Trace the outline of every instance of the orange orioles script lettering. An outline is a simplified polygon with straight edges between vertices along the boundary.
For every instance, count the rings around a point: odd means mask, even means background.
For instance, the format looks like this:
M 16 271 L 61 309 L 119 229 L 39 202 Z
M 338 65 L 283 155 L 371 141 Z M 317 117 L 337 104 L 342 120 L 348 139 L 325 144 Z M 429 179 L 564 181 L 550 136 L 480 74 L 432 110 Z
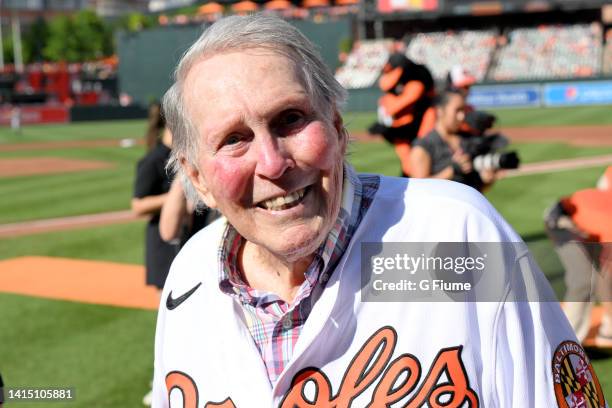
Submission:
M 337 394 L 333 397 L 330 382 L 323 372 L 315 368 L 304 369 L 294 377 L 291 387 L 280 407 L 287 408 L 299 407 L 336 408 L 350 407 L 353 400 L 374 383 L 375 379 L 380 378 L 374 389 L 372 399 L 367 407 L 388 407 L 407 396 L 416 386 L 421 375 L 420 361 L 414 356 L 409 354 L 402 354 L 389 363 L 396 345 L 397 335 L 392 327 L 383 327 L 370 337 L 352 360 L 343 378 Z M 478 399 L 474 391 L 470 389 L 466 373 L 461 360 L 461 346 L 440 350 L 423 382 L 409 402 L 403 407 L 412 408 L 420 407 L 427 403 L 431 408 L 452 407 L 460 407 L 467 401 L 471 408 L 478 407 Z M 314 382 L 315 388 L 313 400 L 306 400 L 305 389 L 309 382 Z M 447 381 L 438 385 L 439 379 L 446 371 Z M 406 378 L 401 384 L 395 385 L 398 380 L 406 372 Z
M 419 360 L 411 354 L 402 354 L 391 361 L 397 340 L 397 332 L 391 327 L 387 326 L 380 329 L 367 340 L 348 366 L 337 393 L 333 393 L 331 382 L 322 370 L 315 368 L 305 368 L 294 376 L 291 386 L 280 404 L 280 408 L 346 408 L 351 407 L 352 402 L 367 389 L 373 386 L 372 398 L 367 407 L 376 408 L 388 407 L 405 398 L 414 391 L 409 401 L 401 403 L 403 407 L 412 408 L 422 407 L 426 405 L 432 408 L 445 408 L 462 407 L 466 402 L 470 408 L 479 408 L 479 401 L 477 395 L 470 387 L 466 372 L 461 359 L 462 346 L 440 349 L 418 389 L 417 387 L 422 374 Z M 183 408 L 197 408 L 198 392 L 196 385 L 190 377 L 182 373 L 175 371 L 167 374 L 166 381 L 169 396 L 171 389 L 179 388 L 183 395 Z M 231 399 L 229 398 L 221 402 L 205 404 L 205 408 L 211 407 L 236 408 Z M 314 391 L 309 399 L 306 390 L 309 384 Z M 445 380 L 440 382 L 442 374 L 446 374 Z

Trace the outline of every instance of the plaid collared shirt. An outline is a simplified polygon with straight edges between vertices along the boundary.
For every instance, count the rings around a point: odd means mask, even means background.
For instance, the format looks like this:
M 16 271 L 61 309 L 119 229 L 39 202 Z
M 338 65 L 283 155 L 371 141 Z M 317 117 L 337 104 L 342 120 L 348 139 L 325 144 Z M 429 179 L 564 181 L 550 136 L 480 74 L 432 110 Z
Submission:
M 265 364 L 270 382 L 274 384 L 292 355 L 296 343 L 306 320 L 348 245 L 353 234 L 369 207 L 380 183 L 380 177 L 373 175 L 357 175 L 349 164 L 344 165 L 344 178 L 341 208 L 337 219 L 326 240 L 317 251 L 313 260 L 305 272 L 305 280 L 300 287 L 292 303 L 286 302 L 275 294 L 262 292 L 250 287 L 243 281 L 238 266 L 238 253 L 244 240 L 231 225 L 227 224 L 218 254 L 219 274 L 219 286 L 222 291 L 238 300 L 243 310 L 246 324 Z

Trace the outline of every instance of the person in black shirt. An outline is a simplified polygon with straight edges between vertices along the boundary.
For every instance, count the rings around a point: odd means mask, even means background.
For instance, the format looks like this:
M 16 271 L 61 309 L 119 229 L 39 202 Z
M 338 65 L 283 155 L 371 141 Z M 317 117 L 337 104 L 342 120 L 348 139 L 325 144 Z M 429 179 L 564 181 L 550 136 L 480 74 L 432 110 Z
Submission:
M 161 294 L 164 285 L 172 262 L 178 251 L 178 245 L 166 242 L 161 237 L 159 231 L 160 214 L 163 205 L 167 199 L 173 177 L 167 173 L 166 166 L 171 153 L 172 135 L 165 125 L 165 121 L 159 104 L 152 104 L 149 109 L 148 128 L 145 137 L 148 152 L 137 164 L 133 196 L 131 203 L 132 212 L 140 216 L 149 216 L 149 221 L 146 227 L 145 240 L 145 254 L 146 284 L 155 286 Z M 151 393 L 150 391 L 143 397 L 143 405 L 151 406 Z
M 459 132 L 465 117 L 466 100 L 464 94 L 458 90 L 450 89 L 440 95 L 436 104 L 436 123 L 434 129 L 424 138 L 415 140 L 410 155 L 411 176 L 418 178 L 438 178 L 458 181 L 471 186 L 481 191 L 491 184 L 495 178 L 495 170 L 483 170 L 479 172 L 473 169 L 472 158 L 461 148 L 462 138 Z
M 151 127 L 156 128 L 161 137 L 151 150 L 138 162 L 133 197 L 131 203 L 132 211 L 138 215 L 149 215 L 149 222 L 146 228 L 146 253 L 145 257 L 146 275 L 146 284 L 155 286 L 161 290 L 165 282 L 172 261 L 177 252 L 177 247 L 162 240 L 158 229 L 161 209 L 167 197 L 171 184 L 172 178 L 167 172 L 165 167 L 171 152 L 172 135 L 165 127 L 165 122 L 156 118 L 156 120 L 150 120 L 147 134 L 151 134 Z

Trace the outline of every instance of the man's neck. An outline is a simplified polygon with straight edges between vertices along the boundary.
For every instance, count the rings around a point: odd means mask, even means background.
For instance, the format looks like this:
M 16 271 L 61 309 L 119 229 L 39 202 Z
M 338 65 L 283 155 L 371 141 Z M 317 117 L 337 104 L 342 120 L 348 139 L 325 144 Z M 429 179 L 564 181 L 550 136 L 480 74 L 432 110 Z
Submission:
M 260 291 L 275 293 L 286 302 L 291 303 L 305 279 L 305 273 L 314 258 L 314 254 L 308 256 L 294 261 L 289 261 L 278 256 L 255 244 L 245 241 L 240 249 L 238 266 L 243 276 L 244 281 L 251 287 Z

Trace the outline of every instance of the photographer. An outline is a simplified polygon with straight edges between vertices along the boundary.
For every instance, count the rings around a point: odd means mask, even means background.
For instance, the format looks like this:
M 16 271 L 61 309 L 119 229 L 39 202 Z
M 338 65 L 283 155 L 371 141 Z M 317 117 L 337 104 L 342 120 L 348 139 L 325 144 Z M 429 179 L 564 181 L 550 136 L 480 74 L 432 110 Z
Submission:
M 457 181 L 471 186 L 480 191 L 484 190 L 495 181 L 497 170 L 491 168 L 487 168 L 476 171 L 473 165 L 472 158 L 462 146 L 464 137 L 460 133 L 461 126 L 465 119 L 466 100 L 464 94 L 456 89 L 449 89 L 442 93 L 436 101 L 436 123 L 434 129 L 426 136 L 413 142 L 413 148 L 410 155 L 411 176 L 417 178 L 437 178 Z

